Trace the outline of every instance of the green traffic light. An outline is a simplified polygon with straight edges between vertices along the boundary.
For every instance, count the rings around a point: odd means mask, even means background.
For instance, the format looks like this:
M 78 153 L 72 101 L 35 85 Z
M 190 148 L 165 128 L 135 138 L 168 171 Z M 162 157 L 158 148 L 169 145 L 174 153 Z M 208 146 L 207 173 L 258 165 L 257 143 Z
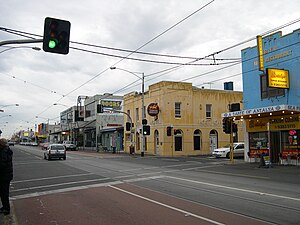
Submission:
M 55 40 L 50 40 L 48 44 L 48 47 L 52 49 L 56 47 L 57 44 Z

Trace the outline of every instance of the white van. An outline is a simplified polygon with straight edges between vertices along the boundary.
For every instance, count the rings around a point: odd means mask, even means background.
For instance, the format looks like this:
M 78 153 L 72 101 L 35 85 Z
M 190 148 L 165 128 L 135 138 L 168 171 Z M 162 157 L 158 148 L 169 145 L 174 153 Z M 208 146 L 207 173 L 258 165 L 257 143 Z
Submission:
M 230 144 L 227 145 L 221 148 L 215 149 L 212 154 L 213 156 L 218 157 L 223 157 L 230 158 Z M 244 143 L 238 142 L 240 143 L 233 143 L 234 155 L 234 157 L 244 157 Z

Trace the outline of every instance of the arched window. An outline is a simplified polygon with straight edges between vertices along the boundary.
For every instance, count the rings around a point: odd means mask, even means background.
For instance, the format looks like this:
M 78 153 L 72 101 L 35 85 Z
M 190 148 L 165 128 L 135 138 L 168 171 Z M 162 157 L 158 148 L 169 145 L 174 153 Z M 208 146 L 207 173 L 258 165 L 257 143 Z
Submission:
M 194 131 L 194 135 L 193 139 L 194 145 L 194 150 L 201 150 L 202 140 L 201 135 L 201 131 L 198 129 Z
M 175 147 L 175 151 L 180 151 L 184 150 L 182 149 L 183 145 L 182 146 L 183 141 L 183 137 L 182 132 L 181 130 L 174 130 L 174 135 Z

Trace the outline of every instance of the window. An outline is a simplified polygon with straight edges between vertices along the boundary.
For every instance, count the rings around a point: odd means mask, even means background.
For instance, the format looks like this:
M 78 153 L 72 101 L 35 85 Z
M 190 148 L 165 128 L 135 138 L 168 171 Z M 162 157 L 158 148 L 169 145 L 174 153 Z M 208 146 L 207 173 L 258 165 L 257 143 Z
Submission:
M 96 111 L 94 102 L 85 106 L 85 115 L 86 119 L 88 117 L 95 116 L 95 109 Z
M 199 130 L 195 130 L 194 133 L 194 150 L 201 150 L 201 131 Z
M 260 75 L 261 92 L 261 97 L 262 99 L 274 97 L 279 96 L 284 96 L 285 92 L 285 89 L 275 88 L 269 88 L 267 82 L 267 76 L 266 74 L 262 74 L 263 75 Z
M 130 122 L 131 121 L 130 118 L 130 110 L 127 110 L 127 122 Z M 132 122 L 133 122 L 134 121 L 132 121 Z
M 183 141 L 182 132 L 181 130 L 177 130 L 176 134 L 174 135 L 175 147 L 175 151 L 182 151 L 183 149 L 182 150 L 183 146 Z
M 211 118 L 212 116 L 212 105 L 210 104 L 206 104 L 206 118 Z
M 181 103 L 179 102 L 175 102 L 175 118 L 181 118 Z
M 139 121 L 139 108 L 136 108 L 136 121 Z

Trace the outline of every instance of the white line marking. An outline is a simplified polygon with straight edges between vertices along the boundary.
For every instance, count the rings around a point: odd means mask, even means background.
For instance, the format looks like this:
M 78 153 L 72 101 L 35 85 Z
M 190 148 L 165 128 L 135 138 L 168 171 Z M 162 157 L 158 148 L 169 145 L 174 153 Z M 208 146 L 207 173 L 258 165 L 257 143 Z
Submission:
M 10 199 L 15 200 L 19 199 L 23 199 L 27 198 L 36 197 L 44 195 L 52 194 L 57 193 L 62 193 L 72 191 L 82 190 L 97 187 L 103 187 L 107 186 L 114 185 L 122 184 L 122 182 L 118 181 L 113 181 L 115 182 L 111 182 L 96 184 L 82 186 L 74 187 L 59 189 L 49 191 L 37 192 L 28 194 L 13 196 L 15 197 L 10 197 Z
M 131 192 L 125 190 L 114 186 L 109 185 L 109 187 L 113 188 L 114 189 L 136 197 L 150 202 L 156 204 L 170 209 L 184 214 L 185 215 L 191 216 L 208 222 L 219 225 L 224 225 L 224 224 L 208 218 L 189 212 L 185 210 L 180 209 L 154 200 Z
M 43 180 L 56 179 L 70 177 L 82 176 L 93 175 L 93 173 L 84 173 L 86 174 L 82 174 L 68 175 L 61 176 L 51 177 L 40 178 L 32 179 L 24 180 L 10 182 L 13 184 L 26 182 L 37 181 Z
M 27 190 L 31 190 L 44 188 L 60 186 L 72 184 L 84 183 L 98 181 L 108 180 L 112 178 L 102 178 L 100 179 L 86 180 L 82 181 L 78 181 L 63 183 L 55 184 L 51 185 L 47 185 L 32 187 L 25 188 L 12 190 L 11 192 L 15 192 Z
M 287 196 L 277 195 L 269 193 L 262 192 L 245 189 L 237 188 L 221 185 L 209 183 L 192 180 L 181 178 L 170 176 L 164 176 L 167 178 L 181 180 L 187 182 L 195 183 L 210 186 L 221 188 L 223 188 L 237 191 L 250 193 L 255 194 L 264 195 L 274 197 L 291 200 L 298 201 L 300 201 L 300 199 L 298 198 L 289 197 Z

